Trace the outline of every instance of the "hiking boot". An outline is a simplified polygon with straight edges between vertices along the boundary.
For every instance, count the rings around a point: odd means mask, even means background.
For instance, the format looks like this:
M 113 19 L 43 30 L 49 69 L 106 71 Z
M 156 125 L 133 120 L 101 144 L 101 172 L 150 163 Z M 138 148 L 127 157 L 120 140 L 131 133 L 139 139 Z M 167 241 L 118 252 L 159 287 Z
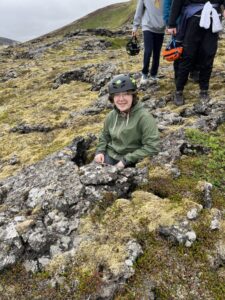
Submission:
M 149 80 L 148 81 L 148 76 L 146 74 L 142 74 L 141 81 L 140 79 L 140 84 L 143 85 L 147 84 Z
M 210 99 L 209 95 L 208 90 L 200 90 L 199 95 L 200 100 L 205 101 Z
M 194 82 L 194 83 L 198 83 L 199 81 L 199 71 L 195 70 L 189 73 L 191 74 L 189 76 L 190 80 Z
M 174 103 L 177 107 L 178 106 L 184 105 L 185 102 L 184 101 L 183 91 L 176 91 L 174 97 Z

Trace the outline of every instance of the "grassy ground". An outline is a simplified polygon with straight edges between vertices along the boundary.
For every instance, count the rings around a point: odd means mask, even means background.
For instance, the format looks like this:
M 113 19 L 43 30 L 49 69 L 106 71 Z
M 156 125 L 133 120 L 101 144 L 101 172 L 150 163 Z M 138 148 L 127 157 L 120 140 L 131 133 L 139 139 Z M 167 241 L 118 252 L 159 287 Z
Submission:
M 81 116 L 74 120 L 68 128 L 54 130 L 48 133 L 40 133 L 21 134 L 8 132 L 11 128 L 21 123 L 33 125 L 41 124 L 55 126 L 72 119 L 70 114 L 91 105 L 98 97 L 98 93 L 90 91 L 90 85 L 76 81 L 63 85 L 57 89 L 52 89 L 52 83 L 59 74 L 76 68 L 88 63 L 97 63 L 109 61 L 116 64 L 119 73 L 136 72 L 141 69 L 143 53 L 135 57 L 128 57 L 125 50 L 126 37 L 106 39 L 112 42 L 112 47 L 99 53 L 87 53 L 80 50 L 85 38 L 81 37 L 49 50 L 37 59 L 30 60 L 1 57 L 1 75 L 10 70 L 16 70 L 18 77 L 0 84 L 0 178 L 5 178 L 15 173 L 25 166 L 29 165 L 62 148 L 73 140 L 75 136 L 91 133 L 98 134 L 101 130 L 106 111 L 97 116 Z M 224 266 L 216 271 L 210 267 L 209 256 L 214 254 L 216 241 L 224 240 L 223 231 L 211 232 L 208 228 L 211 212 L 207 210 L 203 212 L 193 226 L 198 238 L 192 248 L 172 245 L 159 237 L 150 226 L 153 222 L 149 222 L 152 212 L 158 213 L 153 209 L 160 209 L 155 204 L 144 211 L 141 206 L 129 206 L 126 201 L 118 204 L 108 195 L 105 202 L 99 204 L 86 222 L 91 231 L 93 224 L 104 230 L 114 230 L 113 236 L 117 236 L 116 228 L 125 228 L 124 232 L 131 238 L 135 237 L 142 246 L 145 253 L 138 260 L 135 266 L 135 274 L 128 282 L 123 291 L 116 296 L 116 300 L 127 299 L 145 299 L 146 280 L 155 281 L 159 299 L 185 299 L 224 300 Z M 213 208 L 224 209 L 224 150 L 225 128 L 222 124 L 215 132 L 205 133 L 194 130 L 187 130 L 186 133 L 191 143 L 209 148 L 209 154 L 185 156 L 177 163 L 182 175 L 173 181 L 169 175 L 158 176 L 150 162 L 146 163 L 150 174 L 149 184 L 141 188 L 147 192 L 153 192 L 164 199 L 168 198 L 170 209 L 165 210 L 167 216 L 178 208 L 182 210 L 186 199 L 202 205 L 202 194 L 197 187 L 199 182 L 205 180 L 213 183 Z M 0 283 L 1 299 L 79 299 L 87 299 L 89 294 L 101 287 L 101 279 L 95 269 L 83 271 L 73 266 L 65 273 L 66 283 L 60 288 L 52 288 L 49 281 L 51 275 L 47 272 L 34 275 L 27 274 L 22 266 L 18 265 L 0 274 Z M 78 28 L 105 27 L 111 29 L 125 23 L 133 14 L 136 2 L 132 1 L 121 5 L 115 5 L 92 14 L 84 19 L 58 31 L 34 45 L 36 46 L 56 41 L 66 33 Z M 223 88 L 225 80 L 223 66 L 225 62 L 224 53 L 225 42 L 221 38 L 211 81 L 212 94 L 215 100 L 225 96 Z M 151 97 L 158 98 L 172 95 L 174 89 L 173 80 L 173 69 L 171 64 L 161 60 L 160 73 L 164 76 L 159 85 L 159 89 Z M 185 89 L 186 103 L 185 107 L 190 107 L 198 101 L 198 87 L 190 81 Z M 196 117 L 186 119 L 183 125 L 167 126 L 166 134 L 194 121 Z M 184 108 L 176 107 L 170 101 L 164 110 L 178 113 Z M 15 47 L 13 51 L 26 52 L 32 44 L 28 43 Z M 14 166 L 7 163 L 15 154 L 20 162 Z M 130 231 L 131 221 L 137 222 L 139 228 L 138 232 Z M 77 284 L 75 278 L 80 278 L 76 295 L 72 292 Z M 104 229 L 103 224 L 109 226 L 112 222 L 115 226 Z M 144 96 L 145 92 L 140 92 L 140 97 Z M 91 157 L 95 149 L 90 150 Z M 145 201 L 143 207 L 148 201 L 147 195 Z

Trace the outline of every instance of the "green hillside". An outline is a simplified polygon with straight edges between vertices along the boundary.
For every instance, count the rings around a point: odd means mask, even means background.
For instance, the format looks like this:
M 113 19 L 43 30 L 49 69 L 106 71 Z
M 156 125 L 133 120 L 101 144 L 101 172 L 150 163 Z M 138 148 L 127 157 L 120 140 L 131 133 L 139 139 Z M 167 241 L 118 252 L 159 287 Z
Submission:
M 100 28 L 117 29 L 126 24 L 132 22 L 132 21 L 136 6 L 136 0 L 132 0 L 128 2 L 114 4 L 97 10 L 78 20 L 53 32 L 49 35 L 54 35 L 65 34 L 73 31 L 79 29 Z

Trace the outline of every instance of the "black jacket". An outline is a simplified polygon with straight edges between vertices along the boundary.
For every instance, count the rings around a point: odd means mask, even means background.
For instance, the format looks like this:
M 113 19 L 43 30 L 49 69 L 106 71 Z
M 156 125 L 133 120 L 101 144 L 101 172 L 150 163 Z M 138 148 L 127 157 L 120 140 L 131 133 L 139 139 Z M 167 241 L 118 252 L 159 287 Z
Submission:
M 172 2 L 169 19 L 168 26 L 170 28 L 175 28 L 176 26 L 176 22 L 181 13 L 182 8 L 187 5 L 197 3 L 195 4 L 203 3 L 203 4 L 209 1 L 209 0 L 173 0 Z M 211 0 L 211 4 L 219 4 L 219 6 L 222 5 L 225 7 L 225 0 Z M 219 7 L 218 12 L 220 12 L 220 8 Z

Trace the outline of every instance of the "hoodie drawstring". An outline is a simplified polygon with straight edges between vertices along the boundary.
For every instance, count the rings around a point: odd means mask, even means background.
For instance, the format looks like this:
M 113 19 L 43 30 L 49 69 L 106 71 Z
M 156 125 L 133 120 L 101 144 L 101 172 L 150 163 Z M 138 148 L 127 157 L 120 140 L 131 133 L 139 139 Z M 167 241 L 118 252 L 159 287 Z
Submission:
M 127 119 L 126 126 L 126 128 L 129 122 L 129 114 L 130 116 L 129 112 L 127 115 Z
M 116 115 L 116 118 L 112 131 L 113 133 L 115 129 L 117 124 L 118 118 L 118 112 Z M 126 115 L 126 127 L 127 127 L 129 122 L 129 118 L 130 114 L 128 112 Z
M 116 118 L 112 131 L 113 133 L 116 126 L 118 118 L 118 112 L 116 115 Z

